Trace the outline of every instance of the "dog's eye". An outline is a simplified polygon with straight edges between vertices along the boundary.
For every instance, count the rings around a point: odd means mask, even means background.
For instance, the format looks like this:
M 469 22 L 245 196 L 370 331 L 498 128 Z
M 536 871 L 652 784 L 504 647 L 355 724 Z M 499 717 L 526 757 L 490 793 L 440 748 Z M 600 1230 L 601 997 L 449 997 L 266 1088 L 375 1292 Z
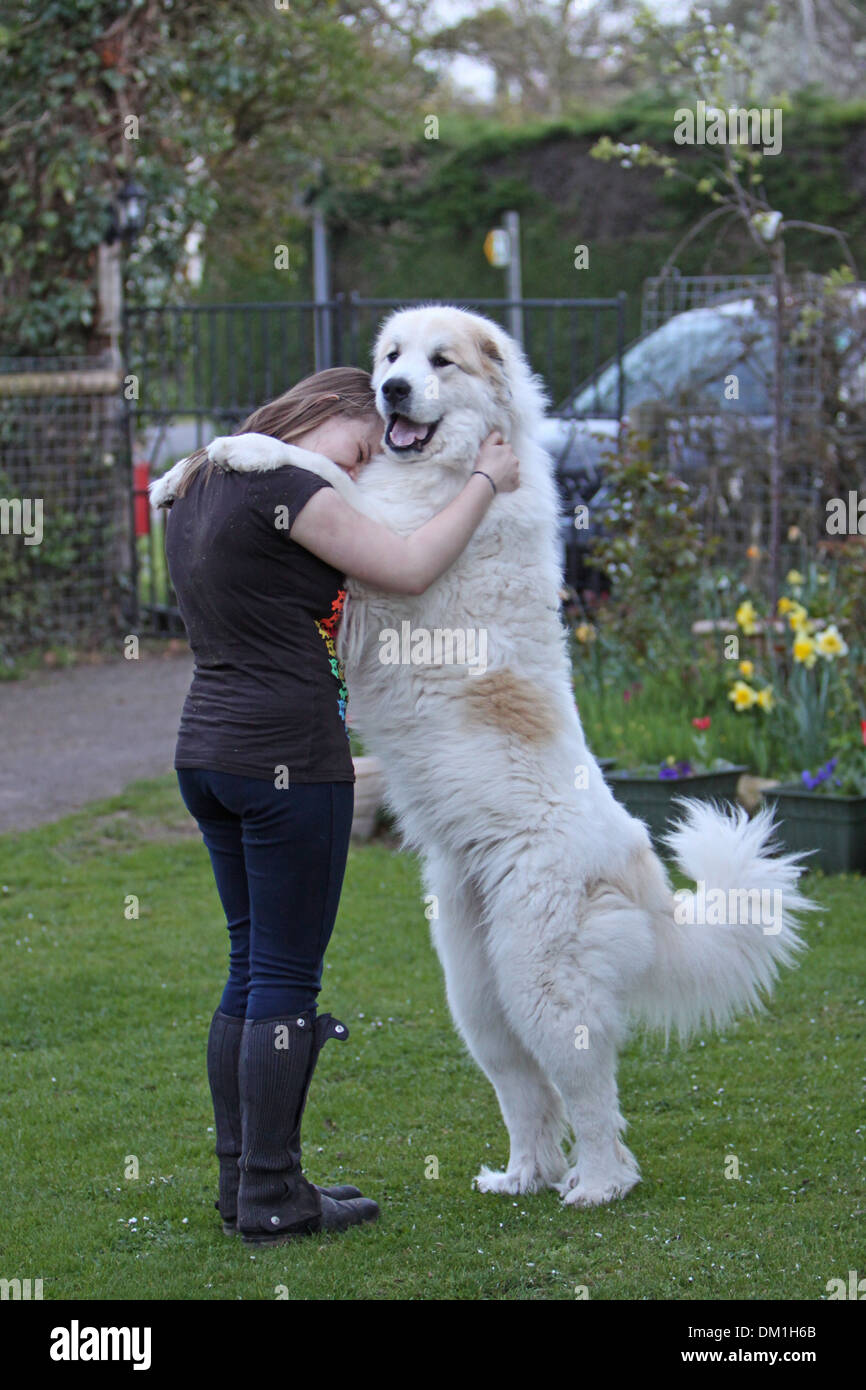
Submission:
M 389 362 L 394 362 L 399 355 L 398 351 L 396 349 L 392 349 L 386 356 L 386 360 Z
M 451 364 L 450 360 L 446 358 L 440 353 L 436 353 L 431 359 L 431 365 L 437 368 L 445 367 Z

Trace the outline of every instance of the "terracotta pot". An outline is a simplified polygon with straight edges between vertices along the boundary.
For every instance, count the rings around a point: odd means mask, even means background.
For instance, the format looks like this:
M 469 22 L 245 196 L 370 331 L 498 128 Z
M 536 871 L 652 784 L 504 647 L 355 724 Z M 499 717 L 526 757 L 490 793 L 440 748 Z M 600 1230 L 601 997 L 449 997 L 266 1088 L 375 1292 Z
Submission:
M 373 756 L 355 756 L 353 760 L 356 778 L 354 793 L 354 810 L 351 834 L 353 839 L 366 840 L 371 838 L 375 830 L 377 814 L 384 801 L 384 776 L 380 760 Z

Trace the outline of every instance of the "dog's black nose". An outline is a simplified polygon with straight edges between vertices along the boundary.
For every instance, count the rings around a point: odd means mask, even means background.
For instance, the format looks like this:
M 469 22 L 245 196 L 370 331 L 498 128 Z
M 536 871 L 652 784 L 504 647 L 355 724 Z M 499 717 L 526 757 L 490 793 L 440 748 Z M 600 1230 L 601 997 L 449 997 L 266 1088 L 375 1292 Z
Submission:
M 405 378 L 391 378 L 382 383 L 382 394 L 389 405 L 396 407 L 410 395 L 411 389 L 410 383 Z

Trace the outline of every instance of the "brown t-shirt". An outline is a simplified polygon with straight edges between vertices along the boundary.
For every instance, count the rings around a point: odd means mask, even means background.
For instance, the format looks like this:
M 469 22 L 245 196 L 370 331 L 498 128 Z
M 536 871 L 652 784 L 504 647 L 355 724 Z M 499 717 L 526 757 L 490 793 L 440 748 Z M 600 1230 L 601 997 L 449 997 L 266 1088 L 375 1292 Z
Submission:
M 290 538 L 290 528 L 303 506 L 316 491 L 331 484 L 304 469 L 288 466 L 262 474 L 200 469 L 185 495 L 173 503 L 166 522 L 166 560 L 195 659 L 194 678 L 182 712 L 174 767 L 211 769 L 271 780 L 287 775 L 288 784 L 355 780 L 345 721 L 347 690 L 333 644 L 345 597 L 344 576 Z

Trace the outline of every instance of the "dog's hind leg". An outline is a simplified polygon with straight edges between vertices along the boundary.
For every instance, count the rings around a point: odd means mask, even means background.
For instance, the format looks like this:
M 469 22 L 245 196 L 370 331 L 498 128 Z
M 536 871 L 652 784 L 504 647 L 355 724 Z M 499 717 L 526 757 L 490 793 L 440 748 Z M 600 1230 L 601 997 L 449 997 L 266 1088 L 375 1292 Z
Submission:
M 470 1052 L 495 1089 L 510 1141 L 508 1169 L 495 1172 L 483 1166 L 473 1181 L 479 1191 L 518 1194 L 557 1186 L 563 1181 L 568 1164 L 562 1145 L 567 1133 L 561 1098 L 510 1025 L 497 990 L 493 969 L 486 950 L 480 898 L 457 864 L 444 858 L 426 867 L 425 878 L 429 892 L 436 895 L 438 916 L 431 919 L 431 935 L 443 968 L 449 1007 L 456 1026 Z
M 520 895 L 522 912 L 516 914 L 513 900 L 503 901 L 492 911 L 489 944 L 500 996 L 506 1000 L 510 1021 L 563 1099 L 565 1114 L 577 1138 L 569 1170 L 557 1187 L 567 1204 L 590 1207 L 624 1195 L 640 1180 L 638 1164 L 620 1138 L 626 1126 L 619 1109 L 616 1075 L 618 1049 L 625 1040 L 628 991 L 633 973 L 644 968 L 651 944 L 646 914 L 613 889 L 582 899 L 561 860 L 558 874 L 549 864 Z M 520 875 L 534 872 L 524 859 Z M 528 923 L 539 923 L 539 931 L 526 929 Z

